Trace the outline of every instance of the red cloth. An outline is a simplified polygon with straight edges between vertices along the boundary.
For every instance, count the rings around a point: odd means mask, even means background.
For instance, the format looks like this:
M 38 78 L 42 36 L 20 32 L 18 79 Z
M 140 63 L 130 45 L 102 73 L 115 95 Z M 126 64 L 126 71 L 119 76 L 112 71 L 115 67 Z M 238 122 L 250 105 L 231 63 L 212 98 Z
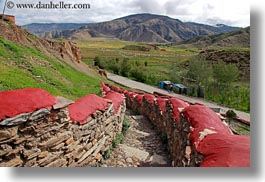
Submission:
M 223 123 L 222 122 L 219 116 L 213 111 L 207 107 L 203 105 L 192 105 L 190 106 L 185 108 L 182 112 L 185 118 L 187 118 L 192 128 L 192 133 L 191 131 L 190 137 L 191 141 L 197 145 L 198 142 L 200 142 L 199 135 L 200 137 L 200 132 L 204 131 L 204 129 L 208 129 L 217 133 L 227 135 L 231 135 L 230 129 Z
M 101 82 L 100 86 L 101 85 L 102 92 L 103 90 L 106 94 L 107 93 L 111 90 L 108 86 L 106 86 L 104 82 Z
M 135 97 L 137 101 L 140 105 L 142 104 L 143 96 L 145 96 L 141 94 L 137 94 Z
M 108 102 L 105 99 L 93 94 L 91 94 L 79 99 L 73 104 L 68 107 L 71 120 L 75 122 L 79 122 L 81 124 L 85 124 L 85 122 L 91 114 L 95 113 L 98 110 L 104 111 L 108 106 Z
M 245 136 L 232 135 L 214 134 L 209 134 L 200 142 L 197 148 L 198 152 L 205 156 L 204 160 L 203 161 L 200 165 L 202 167 L 250 167 L 250 138 Z
M 163 112 L 165 111 L 166 103 L 167 98 L 166 100 L 166 98 L 158 97 L 157 100 L 157 104 L 160 110 Z
M 13 117 L 19 114 L 33 112 L 39 109 L 53 106 L 56 102 L 56 98 L 51 95 L 46 91 L 38 88 L 27 88 L 25 89 L 15 90 L 0 92 L 0 120 L 7 118 Z
M 124 101 L 123 96 L 122 94 L 112 91 L 110 91 L 104 98 L 111 100 L 113 102 L 115 113 L 117 114 L 121 105 L 123 102 Z
M 179 114 L 178 108 L 185 108 L 190 105 L 188 104 L 182 100 L 181 100 L 177 98 L 170 98 L 169 101 L 172 106 L 173 114 L 173 118 L 174 118 L 176 123 L 178 122 Z
M 153 105 L 156 97 L 154 95 L 150 94 L 145 94 L 144 97 L 147 102 L 152 105 Z

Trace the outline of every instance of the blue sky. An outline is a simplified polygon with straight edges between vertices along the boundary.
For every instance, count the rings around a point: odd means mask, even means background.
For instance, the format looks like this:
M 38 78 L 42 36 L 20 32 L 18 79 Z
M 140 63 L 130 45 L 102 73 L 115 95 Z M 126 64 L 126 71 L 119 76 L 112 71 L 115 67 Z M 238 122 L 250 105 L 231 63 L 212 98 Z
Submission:
M 143 13 L 148 13 L 166 15 L 184 21 L 190 21 L 213 25 L 221 23 L 233 26 L 245 27 L 250 25 L 250 9 L 249 0 L 64 0 L 65 3 L 87 3 L 91 5 L 91 9 L 81 10 L 53 10 L 19 9 L 15 8 L 11 9 L 6 9 L 6 14 L 16 15 L 17 24 L 21 25 L 38 22 L 43 23 L 76 23 L 99 22 L 106 21 L 132 14 Z M 51 2 L 48 0 L 11 0 L 15 3 L 37 3 L 40 1 L 44 3 Z M 0 10 L 2 14 L 4 2 L 6 0 L 0 0 Z M 51 0 L 54 2 L 59 2 L 63 0 Z

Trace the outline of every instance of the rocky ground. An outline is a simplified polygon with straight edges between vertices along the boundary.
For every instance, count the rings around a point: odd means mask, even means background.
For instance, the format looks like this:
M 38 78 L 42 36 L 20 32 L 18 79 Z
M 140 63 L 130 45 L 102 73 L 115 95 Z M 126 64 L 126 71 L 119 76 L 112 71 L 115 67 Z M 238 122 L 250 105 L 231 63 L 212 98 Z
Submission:
M 128 111 L 126 113 L 128 119 L 130 123 L 130 127 L 128 130 L 122 143 L 117 146 L 112 152 L 109 159 L 102 161 L 101 167 L 171 167 L 171 162 L 170 157 L 166 149 L 166 145 L 161 138 L 155 129 L 148 120 L 148 119 L 141 115 L 134 115 L 132 112 Z

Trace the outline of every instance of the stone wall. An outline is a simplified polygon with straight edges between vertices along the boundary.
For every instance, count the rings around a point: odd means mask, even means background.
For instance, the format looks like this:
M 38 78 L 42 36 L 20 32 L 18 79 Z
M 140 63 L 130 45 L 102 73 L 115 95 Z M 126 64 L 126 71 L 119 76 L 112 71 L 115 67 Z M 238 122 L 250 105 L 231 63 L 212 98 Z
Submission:
M 121 132 L 126 107 L 124 99 L 121 94 L 117 94 L 104 98 L 94 95 L 89 95 L 79 99 L 74 102 L 61 97 L 54 97 L 44 90 L 38 89 L 23 89 L 12 91 L 0 92 L 0 166 L 33 167 L 72 167 L 89 165 L 94 167 L 101 159 L 103 154 L 110 146 L 117 133 Z
M 126 101 L 127 107 L 145 116 L 150 120 L 160 133 L 162 137 L 166 137 L 168 145 L 168 149 L 172 160 L 172 166 L 183 167 L 250 167 L 250 138 L 246 136 L 233 135 L 226 123 L 221 120 L 222 117 L 210 109 L 203 105 L 193 104 L 180 99 L 166 96 L 161 96 L 139 93 L 114 87 L 113 86 L 103 85 L 106 87 L 102 89 L 106 94 L 111 89 L 117 92 L 123 93 L 126 97 Z

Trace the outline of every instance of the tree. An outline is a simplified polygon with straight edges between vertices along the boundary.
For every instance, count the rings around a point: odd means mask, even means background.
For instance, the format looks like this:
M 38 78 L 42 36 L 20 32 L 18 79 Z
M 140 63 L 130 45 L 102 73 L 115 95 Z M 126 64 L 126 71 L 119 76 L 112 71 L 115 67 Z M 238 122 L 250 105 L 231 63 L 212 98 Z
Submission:
M 136 67 L 137 68 L 133 68 L 130 72 L 132 77 L 133 77 L 138 81 L 145 83 L 147 78 L 146 77 L 145 73 L 143 72 L 145 71 L 143 71 Z
M 119 64 L 115 63 L 112 63 L 109 65 L 109 69 L 113 71 L 114 74 L 119 74 L 120 67 Z
M 131 64 L 130 66 L 129 59 L 128 58 L 124 58 L 124 60 L 122 62 L 120 72 L 121 75 L 127 77 L 129 76 L 129 73 L 131 69 Z
M 177 67 L 176 63 L 172 63 L 169 68 L 168 77 L 171 82 L 176 83 L 180 83 L 180 70 L 178 66 Z
M 187 77 L 191 79 L 196 80 L 196 83 L 200 85 L 208 82 L 209 80 L 212 76 L 212 66 L 208 64 L 206 60 L 204 58 L 197 56 L 195 57 L 194 57 L 189 60 L 189 64 L 188 71 L 186 75 Z
M 94 66 L 98 66 L 100 61 L 100 59 L 97 55 L 94 59 Z
M 213 76 L 217 83 L 228 85 L 229 85 L 233 82 L 237 80 L 239 76 L 239 71 L 236 65 L 234 64 L 225 64 L 223 61 L 213 66 Z

